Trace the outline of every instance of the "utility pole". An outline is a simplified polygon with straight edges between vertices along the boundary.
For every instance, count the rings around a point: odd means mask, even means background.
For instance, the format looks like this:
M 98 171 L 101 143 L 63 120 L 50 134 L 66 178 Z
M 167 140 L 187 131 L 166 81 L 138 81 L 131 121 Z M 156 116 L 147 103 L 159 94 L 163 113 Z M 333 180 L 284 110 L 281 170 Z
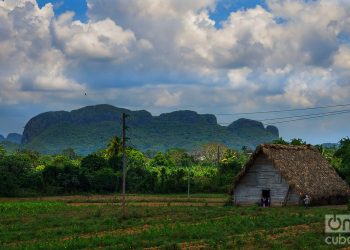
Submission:
M 124 112 L 122 115 L 122 162 L 123 168 L 122 187 L 122 203 L 123 215 L 125 218 L 126 206 L 126 199 L 125 195 L 126 185 L 126 167 L 127 169 L 126 162 L 126 118 L 127 116 Z
M 220 159 L 220 145 L 218 145 L 217 150 L 217 164 L 219 167 Z
M 187 195 L 189 199 L 190 197 L 190 170 L 188 167 L 188 188 L 187 192 L 188 190 Z

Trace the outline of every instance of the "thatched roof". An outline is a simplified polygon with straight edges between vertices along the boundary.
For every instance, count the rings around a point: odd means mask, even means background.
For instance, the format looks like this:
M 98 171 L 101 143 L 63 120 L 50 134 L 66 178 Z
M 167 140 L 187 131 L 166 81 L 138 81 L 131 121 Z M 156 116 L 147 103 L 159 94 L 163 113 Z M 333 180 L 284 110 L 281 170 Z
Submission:
M 306 194 L 310 195 L 313 200 L 337 196 L 350 196 L 350 190 L 349 186 L 336 172 L 330 164 L 320 153 L 317 149 L 309 145 L 297 146 L 287 145 L 267 144 L 259 145 L 248 162 L 239 174 L 233 186 L 235 188 L 248 169 L 253 165 L 255 159 L 262 154 L 272 161 L 274 167 L 280 171 L 282 176 L 297 193 L 302 196 Z

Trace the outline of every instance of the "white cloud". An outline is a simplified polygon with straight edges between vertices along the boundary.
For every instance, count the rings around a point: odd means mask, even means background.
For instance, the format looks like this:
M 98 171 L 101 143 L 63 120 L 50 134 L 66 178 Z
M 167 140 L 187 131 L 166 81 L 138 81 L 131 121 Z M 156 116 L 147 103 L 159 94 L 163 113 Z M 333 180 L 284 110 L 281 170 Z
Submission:
M 334 56 L 334 66 L 338 68 L 343 68 L 346 70 L 350 70 L 350 46 L 340 46 L 338 51 L 337 52 Z
M 36 0 L 7 0 L 5 1 L 1 1 L 0 4 L 0 8 L 2 8 L 6 10 L 14 10 L 14 9 L 19 7 L 23 8 L 24 7 L 28 4 L 30 4 L 36 7 L 37 7 L 37 3 Z
M 158 107 L 175 107 L 180 105 L 181 92 L 178 92 L 172 93 L 165 89 L 166 90 L 159 91 L 156 95 L 156 99 L 154 103 L 155 106 Z
M 317 68 L 307 68 L 306 70 L 295 73 L 287 79 L 287 82 L 284 88 L 284 93 L 280 95 L 270 96 L 266 97 L 268 102 L 282 103 L 282 102 L 290 104 L 290 106 L 295 106 L 308 107 L 317 106 L 321 103 L 343 103 L 347 99 L 350 94 L 350 85 L 344 87 L 337 84 L 337 75 L 329 69 Z
M 350 2 L 343 0 L 328 1 L 268 0 L 269 10 L 259 7 L 232 12 L 219 30 L 209 15 L 216 8 L 217 0 L 125 0 L 88 0 L 88 18 L 86 22 L 73 20 L 74 13 L 68 12 L 58 16 L 54 15 L 52 3 L 39 8 L 35 0 L 0 0 L 0 105 L 28 103 L 58 103 L 64 101 L 84 104 L 88 101 L 120 101 L 120 105 L 136 106 L 140 108 L 159 109 L 163 107 L 203 109 L 207 107 L 214 110 L 245 111 L 278 107 L 310 107 L 316 105 L 346 103 L 350 94 L 350 40 Z M 83 99 L 80 92 L 89 92 L 89 97 Z
M 78 88 L 84 88 L 73 80 L 67 78 L 64 73 L 67 66 L 67 62 L 64 55 L 58 50 L 52 46 L 51 41 L 50 25 L 54 17 L 52 5 L 48 4 L 40 9 L 35 1 L 4 1 L 0 7 L 0 19 L 5 20 L 2 24 L 1 31 L 6 34 L 0 41 L 0 65 L 2 69 L 2 73 L 0 77 L 0 86 L 2 90 L 0 93 L 1 99 L 1 104 L 14 104 L 26 102 L 41 102 L 43 94 L 42 91 L 50 90 L 70 90 Z
M 137 40 L 133 32 L 122 28 L 109 18 L 94 22 L 83 23 L 72 19 L 74 13 L 66 13 L 59 17 L 55 17 L 52 3 L 39 8 L 35 0 L 22 1 L 0 1 L 0 64 L 2 71 L 0 78 L 0 86 L 2 90 L 0 94 L 0 104 L 15 104 L 25 102 L 34 102 L 47 101 L 47 96 L 52 97 L 53 91 L 57 91 L 56 98 L 61 99 L 68 98 L 68 94 L 61 91 L 73 93 L 78 90 L 78 94 L 86 89 L 84 82 L 74 79 L 70 70 L 81 61 L 85 62 L 89 60 L 109 60 L 113 62 L 122 62 L 131 57 L 133 53 L 141 53 L 152 49 L 152 44 L 146 39 Z
M 54 28 L 55 34 L 59 42 L 62 46 L 66 54 L 71 57 L 83 60 L 90 59 L 106 59 L 124 62 L 130 55 L 130 49 L 136 41 L 134 33 L 129 30 L 124 30 L 109 18 L 100 21 L 84 23 L 80 21 L 73 21 L 73 17 L 74 13 L 69 13 L 69 12 L 60 16 L 54 24 Z M 153 46 L 146 40 L 141 40 L 141 48 L 148 49 Z
M 66 62 L 63 57 L 63 56 L 59 51 L 55 50 L 51 50 L 44 53 L 40 57 L 39 61 L 44 63 L 37 65 L 41 71 L 45 72 L 44 74 L 40 74 L 40 72 L 34 77 L 33 82 L 33 88 L 40 90 L 66 90 L 71 91 L 78 90 L 82 91 L 86 88 L 81 84 L 79 84 L 73 80 L 68 78 L 64 76 L 63 70 L 66 66 Z

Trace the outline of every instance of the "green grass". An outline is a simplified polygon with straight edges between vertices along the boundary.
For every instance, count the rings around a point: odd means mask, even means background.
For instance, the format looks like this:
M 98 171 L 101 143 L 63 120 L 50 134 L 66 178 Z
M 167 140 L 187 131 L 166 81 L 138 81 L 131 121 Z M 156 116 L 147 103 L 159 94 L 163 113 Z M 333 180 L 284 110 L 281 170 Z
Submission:
M 40 212 L 45 212 L 54 211 L 61 207 L 65 207 L 65 203 L 61 202 L 54 202 L 40 201 L 42 202 L 36 201 L 38 202 L 6 202 L 0 203 L 0 213 L 2 214 L 6 214 L 10 215 L 12 214 L 16 215 L 29 214 L 34 214 Z
M 324 244 L 324 215 L 334 213 L 347 213 L 346 209 L 324 208 L 313 208 L 305 211 L 302 207 L 275 208 L 243 207 L 215 207 L 205 206 L 201 207 L 167 206 L 162 207 L 128 206 L 126 217 L 123 216 L 119 205 L 85 206 L 74 207 L 61 202 L 36 202 L 27 202 L 1 202 L 0 207 L 0 249 L 139 249 L 151 247 L 158 247 L 162 249 L 173 249 L 199 247 L 206 249 L 234 249 L 239 248 L 262 249 L 330 249 L 335 248 Z

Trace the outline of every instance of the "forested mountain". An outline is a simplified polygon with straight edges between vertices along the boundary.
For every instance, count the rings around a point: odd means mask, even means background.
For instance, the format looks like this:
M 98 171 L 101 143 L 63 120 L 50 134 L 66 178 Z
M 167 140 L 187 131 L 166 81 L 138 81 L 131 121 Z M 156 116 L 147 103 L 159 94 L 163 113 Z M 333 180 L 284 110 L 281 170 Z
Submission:
M 269 142 L 278 138 L 278 128 L 271 126 L 265 128 L 261 122 L 245 119 L 239 119 L 226 127 L 218 124 L 215 116 L 210 114 L 198 114 L 193 111 L 177 111 L 154 116 L 145 110 L 133 111 L 104 104 L 104 105 L 89 106 L 69 112 L 65 111 L 47 112 L 38 115 L 29 120 L 24 129 L 22 139 L 22 146 L 44 153 L 58 153 L 67 148 L 72 148 L 78 153 L 84 155 L 97 150 L 106 146 L 111 137 L 121 134 L 121 117 L 123 112 L 129 115 L 127 119 L 127 129 L 128 144 L 142 151 L 163 151 L 170 148 L 181 148 L 192 150 L 206 143 L 213 142 L 219 142 L 233 148 L 239 149 L 243 147 L 254 148 L 258 143 Z
M 6 136 L 8 137 L 4 137 L 4 136 L 0 134 L 0 142 L 6 141 L 8 142 L 20 144 L 22 139 L 22 135 L 15 133 L 10 133 Z

